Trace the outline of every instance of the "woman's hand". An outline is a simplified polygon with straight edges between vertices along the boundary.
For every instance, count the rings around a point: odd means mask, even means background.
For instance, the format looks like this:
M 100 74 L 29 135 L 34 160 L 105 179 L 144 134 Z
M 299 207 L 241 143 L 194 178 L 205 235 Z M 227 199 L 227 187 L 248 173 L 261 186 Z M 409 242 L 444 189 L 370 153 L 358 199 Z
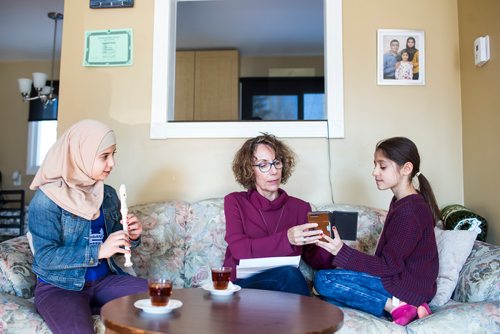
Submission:
M 137 240 L 140 236 L 142 232 L 142 224 L 134 214 L 129 213 L 127 216 L 128 233 L 131 240 Z M 123 219 L 119 222 L 123 225 Z
M 108 258 L 112 256 L 117 253 L 130 253 L 130 250 L 126 250 L 122 247 L 126 246 L 130 247 L 129 236 L 125 231 L 121 230 L 110 234 L 104 243 L 102 243 L 99 249 L 98 257 L 99 259 Z
M 334 238 L 333 239 L 327 235 L 323 235 L 324 240 L 327 242 L 319 240 L 316 243 L 316 245 L 324 249 L 330 253 L 334 255 L 337 255 L 340 250 L 343 246 L 344 244 L 341 238 L 340 237 L 336 227 L 332 227 L 332 230 L 334 234 Z
M 318 241 L 323 235 L 322 231 L 317 229 L 318 224 L 314 223 L 305 223 L 307 224 L 298 225 L 290 228 L 287 232 L 287 236 L 289 241 L 291 245 L 301 246 L 307 244 L 312 244 Z

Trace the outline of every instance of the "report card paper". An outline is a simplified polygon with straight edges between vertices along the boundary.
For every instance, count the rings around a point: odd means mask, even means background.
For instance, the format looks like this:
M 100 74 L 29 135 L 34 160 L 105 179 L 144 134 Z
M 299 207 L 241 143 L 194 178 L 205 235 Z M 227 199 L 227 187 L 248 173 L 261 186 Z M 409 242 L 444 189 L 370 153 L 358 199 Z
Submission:
M 237 271 L 237 279 L 246 278 L 262 271 L 282 266 L 291 266 L 298 267 L 300 262 L 301 256 L 299 255 L 297 256 L 275 257 L 260 258 L 248 259 L 242 259 L 236 267 Z

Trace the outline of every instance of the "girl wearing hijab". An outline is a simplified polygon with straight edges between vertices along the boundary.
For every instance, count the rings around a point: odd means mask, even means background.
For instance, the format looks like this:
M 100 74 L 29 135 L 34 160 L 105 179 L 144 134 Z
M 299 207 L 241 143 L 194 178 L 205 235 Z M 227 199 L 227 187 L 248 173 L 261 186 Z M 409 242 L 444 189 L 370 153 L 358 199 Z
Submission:
M 142 229 L 142 223 L 132 214 L 128 214 L 128 233 L 122 230 L 119 199 L 114 188 L 103 184 L 115 165 L 116 140 L 114 133 L 109 127 L 95 120 L 84 120 L 75 124 L 64 133 L 50 149 L 30 187 L 35 193 L 29 207 L 29 229 L 32 235 L 34 257 L 33 270 L 37 277 L 35 292 L 35 306 L 53 333 L 94 333 L 92 318 L 92 314 L 99 314 L 101 306 L 113 299 L 123 296 L 147 291 L 147 280 L 125 274 L 115 263 L 111 257 L 118 253 L 130 253 L 123 246 L 135 247 L 139 246 Z

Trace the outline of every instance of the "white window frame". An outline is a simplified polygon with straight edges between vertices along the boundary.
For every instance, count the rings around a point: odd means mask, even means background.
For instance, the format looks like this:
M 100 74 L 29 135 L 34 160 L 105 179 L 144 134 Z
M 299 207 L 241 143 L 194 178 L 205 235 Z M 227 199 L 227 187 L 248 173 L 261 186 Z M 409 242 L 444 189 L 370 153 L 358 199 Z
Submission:
M 152 101 L 150 135 L 150 139 L 185 138 L 242 138 L 255 136 L 262 132 L 268 132 L 280 137 L 307 137 L 344 138 L 344 109 L 342 31 L 342 0 L 324 0 L 325 43 L 325 104 L 327 112 L 327 120 L 320 121 L 266 122 L 170 122 L 173 118 L 175 89 L 174 84 L 176 20 L 176 6 L 179 1 L 199 1 L 201 0 L 155 0 L 154 15 L 152 88 Z
M 39 165 L 37 162 L 37 157 L 41 148 L 41 143 L 39 139 L 40 135 L 40 128 L 43 124 L 41 123 L 49 121 L 33 121 L 28 123 L 28 145 L 27 156 L 26 175 L 35 175 L 41 164 L 41 160 Z M 57 137 L 57 126 L 56 127 L 54 135 L 54 142 L 50 143 L 49 148 L 56 141 Z M 55 120 L 56 124 L 57 124 L 57 120 Z

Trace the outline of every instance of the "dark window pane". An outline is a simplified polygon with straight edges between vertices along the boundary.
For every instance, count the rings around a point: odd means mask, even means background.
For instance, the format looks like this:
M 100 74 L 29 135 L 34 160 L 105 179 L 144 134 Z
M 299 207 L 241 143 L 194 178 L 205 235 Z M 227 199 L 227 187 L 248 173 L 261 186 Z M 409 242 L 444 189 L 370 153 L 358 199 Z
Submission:
M 324 103 L 324 94 L 304 94 L 304 120 L 327 120 L 326 113 L 326 109 Z
M 253 77 L 251 78 L 240 78 L 241 90 L 241 116 L 243 120 L 274 120 L 278 121 L 299 120 L 326 120 L 326 112 L 324 109 L 324 77 Z
M 298 120 L 298 96 L 253 96 L 253 108 L 252 115 L 253 119 L 262 120 Z

